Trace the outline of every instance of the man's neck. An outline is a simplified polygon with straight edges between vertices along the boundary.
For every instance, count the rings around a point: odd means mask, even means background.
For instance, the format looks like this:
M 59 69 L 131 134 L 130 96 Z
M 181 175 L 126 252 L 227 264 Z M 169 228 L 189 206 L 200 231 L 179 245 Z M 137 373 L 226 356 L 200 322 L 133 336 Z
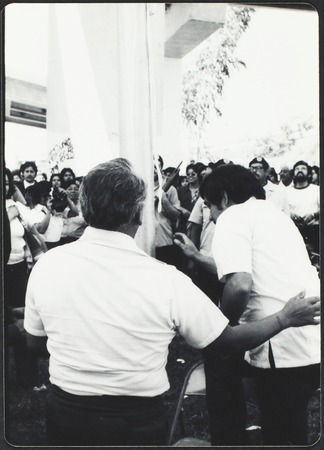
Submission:
M 297 189 L 301 189 L 305 188 L 309 186 L 309 184 L 307 180 L 306 180 L 302 182 L 296 182 L 295 186 L 293 186 Z
M 138 225 L 130 224 L 122 224 L 116 231 L 123 233 L 132 237 L 133 238 L 134 238 L 139 227 L 139 223 Z

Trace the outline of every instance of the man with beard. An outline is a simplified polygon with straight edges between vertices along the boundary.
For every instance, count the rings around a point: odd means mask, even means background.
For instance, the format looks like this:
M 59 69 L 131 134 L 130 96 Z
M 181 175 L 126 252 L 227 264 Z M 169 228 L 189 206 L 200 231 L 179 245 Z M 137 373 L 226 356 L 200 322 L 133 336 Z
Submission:
M 319 254 L 319 219 L 320 209 L 319 188 L 320 187 L 311 183 L 312 173 L 312 169 L 306 162 L 301 160 L 295 163 L 293 167 L 293 181 L 294 185 L 292 189 L 287 190 L 287 196 L 289 212 L 292 219 L 300 231 L 309 250 Z
M 16 184 L 19 190 L 25 198 L 26 189 L 31 186 L 33 186 L 36 182 L 37 184 L 36 178 L 37 172 L 38 170 L 36 164 L 32 161 L 27 161 L 21 166 L 20 171 L 23 175 L 23 181 L 21 182 L 17 182 Z

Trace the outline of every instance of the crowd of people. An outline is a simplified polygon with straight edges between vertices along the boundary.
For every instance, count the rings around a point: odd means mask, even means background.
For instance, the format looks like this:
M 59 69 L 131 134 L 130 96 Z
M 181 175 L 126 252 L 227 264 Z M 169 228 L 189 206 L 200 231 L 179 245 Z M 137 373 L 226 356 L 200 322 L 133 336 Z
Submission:
M 119 158 L 95 167 L 84 177 L 77 177 L 71 168 L 64 168 L 60 173 L 38 174 L 35 162 L 27 161 L 16 171 L 5 170 L 5 295 L 7 343 L 13 347 L 17 380 L 24 388 L 37 385 L 37 354 L 49 355 L 51 388 L 48 393 L 47 432 L 50 445 L 164 445 L 166 432 L 162 396 L 169 386 L 165 370 L 169 343 L 177 332 L 191 345 L 202 350 L 205 363 L 208 408 L 212 445 L 243 445 L 247 444 L 245 428 L 246 418 L 243 379 L 247 371 L 254 377 L 261 411 L 264 445 L 307 445 L 307 403 L 319 384 L 319 228 L 319 168 L 299 160 L 291 167 L 283 165 L 278 175 L 263 157 L 254 157 L 246 168 L 224 159 L 214 163 L 191 162 L 185 169 L 185 176 L 180 176 L 179 167 L 165 167 L 160 155 L 152 165 L 154 184 L 155 258 L 149 257 L 137 247 L 133 238 L 142 222 L 142 211 L 146 196 L 146 184 L 126 159 Z M 61 282 L 58 286 L 48 290 L 48 274 Z M 30 234 L 39 245 L 37 257 L 30 242 Z

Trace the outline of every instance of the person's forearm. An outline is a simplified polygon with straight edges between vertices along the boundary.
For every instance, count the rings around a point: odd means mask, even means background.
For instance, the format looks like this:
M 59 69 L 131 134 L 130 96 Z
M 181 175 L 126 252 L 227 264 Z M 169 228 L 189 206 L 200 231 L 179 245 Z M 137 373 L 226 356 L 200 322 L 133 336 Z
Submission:
M 257 347 L 267 341 L 287 327 L 287 323 L 283 321 L 279 312 L 268 317 L 262 320 L 243 324 L 234 327 L 228 326 L 219 338 L 215 340 L 212 345 L 216 347 L 221 355 L 225 357 L 228 357 L 234 354 L 243 352 Z
M 192 257 L 192 260 L 202 268 L 211 273 L 217 275 L 217 271 L 214 259 L 211 257 L 204 255 L 197 251 Z
M 163 212 L 165 216 L 171 220 L 176 220 L 178 219 L 180 215 L 180 211 L 175 207 L 171 204 L 167 198 L 166 198 L 162 200 L 163 208 L 164 208 Z
M 227 326 L 223 332 L 211 345 L 224 357 L 228 357 L 236 353 L 241 352 L 255 348 L 267 341 L 283 330 L 290 327 L 299 327 L 309 325 L 318 325 L 320 313 L 320 300 L 319 296 L 304 298 L 305 292 L 301 292 L 288 300 L 280 311 L 261 320 L 256 321 L 235 326 Z
M 49 225 L 49 222 L 51 217 L 51 213 L 48 211 L 47 211 L 44 218 L 41 223 L 36 224 L 36 228 L 37 230 L 40 234 L 44 234 L 46 231 Z
M 220 308 L 223 313 L 229 320 L 231 325 L 236 325 L 244 311 L 249 300 L 252 283 L 252 279 L 250 274 L 242 272 L 238 272 L 227 276 L 227 280 L 224 287 L 222 295 L 220 304 Z
M 24 205 L 26 205 L 26 201 L 23 195 L 17 186 L 16 185 L 15 191 L 13 195 L 13 200 L 17 202 L 18 201 Z
M 67 198 L 67 201 L 70 208 L 70 211 L 74 214 L 76 215 L 74 216 L 78 216 L 80 212 L 76 205 L 75 205 L 71 199 Z
M 187 230 L 187 235 L 195 245 L 197 249 L 199 249 L 201 232 L 202 230 L 202 226 L 193 222 L 189 222 L 190 225 Z

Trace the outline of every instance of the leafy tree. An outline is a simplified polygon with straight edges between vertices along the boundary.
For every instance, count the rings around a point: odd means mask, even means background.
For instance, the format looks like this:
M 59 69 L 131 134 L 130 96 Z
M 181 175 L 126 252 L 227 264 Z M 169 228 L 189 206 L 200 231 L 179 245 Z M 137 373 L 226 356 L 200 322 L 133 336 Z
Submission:
M 189 128 L 197 144 L 198 151 L 201 145 L 202 134 L 209 121 L 211 113 L 215 112 L 217 116 L 221 116 L 221 111 L 219 106 L 219 102 L 222 94 L 225 80 L 229 77 L 232 68 L 245 67 L 245 63 L 239 59 L 235 54 L 236 46 L 239 39 L 248 27 L 254 9 L 247 6 L 228 6 L 228 10 L 226 20 L 224 27 L 216 32 L 205 41 L 197 56 L 195 63 L 184 75 L 183 80 L 183 98 L 182 115 L 185 123 Z

